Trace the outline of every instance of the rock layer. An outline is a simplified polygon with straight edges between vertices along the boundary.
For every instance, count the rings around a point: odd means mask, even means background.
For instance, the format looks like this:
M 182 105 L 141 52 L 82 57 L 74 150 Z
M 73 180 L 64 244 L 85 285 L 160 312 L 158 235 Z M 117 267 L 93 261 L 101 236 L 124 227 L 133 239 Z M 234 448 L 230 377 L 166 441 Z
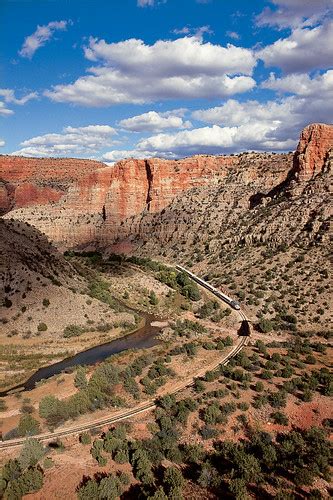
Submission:
M 229 168 L 237 163 L 237 156 L 200 156 L 174 161 L 157 159 L 141 160 L 130 159 L 121 161 L 111 167 L 102 163 L 88 160 L 62 159 L 34 159 L 18 157 L 2 156 L 0 160 L 0 208 L 2 215 L 10 211 L 10 216 L 33 224 L 53 241 L 63 247 L 71 247 L 93 243 L 109 243 L 126 234 L 127 230 L 126 220 L 142 213 L 160 211 L 168 205 L 174 197 L 191 188 L 215 182 L 227 174 Z
M 333 125 L 319 124 L 315 123 L 310 125 L 303 129 L 297 149 L 294 158 L 294 167 L 296 178 L 300 181 L 307 181 L 322 171 L 324 165 L 330 150 L 333 149 Z

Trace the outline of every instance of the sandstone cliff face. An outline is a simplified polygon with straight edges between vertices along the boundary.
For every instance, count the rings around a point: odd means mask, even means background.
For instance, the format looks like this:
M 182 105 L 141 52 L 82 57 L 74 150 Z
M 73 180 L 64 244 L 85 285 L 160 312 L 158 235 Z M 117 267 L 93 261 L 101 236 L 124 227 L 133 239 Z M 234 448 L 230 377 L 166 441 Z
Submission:
M 311 124 L 302 131 L 297 149 L 295 153 L 294 162 L 294 167 L 296 178 L 300 181 L 306 181 L 312 178 L 317 174 L 321 172 L 327 158 L 330 149 L 333 149 L 333 125 L 319 124 Z
M 121 161 L 111 167 L 99 162 L 85 160 L 63 159 L 31 159 L 18 157 L 2 156 L 0 160 L 0 209 L 2 214 L 9 212 L 7 216 L 30 222 L 43 232 L 49 236 L 51 240 L 63 247 L 70 247 L 94 243 L 109 243 L 120 237 L 127 235 L 128 231 L 125 221 L 130 218 L 146 212 L 157 212 L 167 206 L 175 196 L 196 186 L 204 186 L 226 175 L 229 168 L 237 164 L 237 157 L 220 157 L 200 156 L 174 161 L 156 159 L 144 160 L 129 159 Z
M 102 163 L 88 160 L 70 159 L 45 159 L 29 158 L 9 156 L 0 156 L 0 214 L 4 214 L 10 210 L 23 207 L 38 205 L 48 205 L 59 201 L 65 194 L 69 186 L 79 178 L 106 165 Z
M 224 194 L 227 210 L 242 207 L 247 210 L 261 203 L 268 203 L 276 194 L 275 190 L 295 179 L 299 187 L 324 169 L 330 150 L 333 146 L 333 126 L 318 124 L 309 125 L 302 133 L 299 145 L 293 159 L 291 155 L 256 153 L 233 156 L 197 156 L 176 161 L 156 159 L 139 160 L 129 159 L 121 161 L 111 167 L 97 161 L 73 159 L 40 159 L 5 156 L 0 156 L 0 213 L 32 224 L 45 234 L 62 249 L 86 245 L 104 246 L 137 234 L 145 238 L 151 230 L 148 222 L 154 214 L 161 212 L 183 193 L 203 187 L 210 188 L 222 183 L 231 186 Z

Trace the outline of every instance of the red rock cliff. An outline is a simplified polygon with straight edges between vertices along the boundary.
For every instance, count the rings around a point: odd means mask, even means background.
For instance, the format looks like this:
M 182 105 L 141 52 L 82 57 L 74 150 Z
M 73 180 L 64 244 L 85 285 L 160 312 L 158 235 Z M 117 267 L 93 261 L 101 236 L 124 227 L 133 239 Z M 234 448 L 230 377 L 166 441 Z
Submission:
M 142 160 L 126 159 L 110 167 L 98 161 L 71 159 L 41 159 L 6 156 L 0 156 L 0 214 L 19 219 L 34 225 L 62 248 L 73 247 L 90 243 L 113 243 L 116 239 L 128 236 L 130 231 L 136 231 L 140 229 L 141 214 L 158 212 L 170 204 L 172 200 L 186 190 L 199 186 L 206 186 L 224 177 L 230 169 L 238 169 L 240 158 L 237 156 L 197 156 L 180 160 L 166 160 L 156 159 Z M 333 125 L 313 124 L 303 130 L 295 156 L 293 169 L 289 173 L 298 180 L 305 181 L 322 171 L 328 152 L 333 146 Z M 283 155 L 279 155 L 283 164 L 280 168 L 276 168 L 276 163 L 257 153 L 256 158 L 250 161 L 238 182 L 247 183 L 260 178 L 260 189 L 270 190 L 285 179 L 290 167 Z
M 0 156 L 0 210 L 3 214 L 10 211 L 7 215 L 29 222 L 45 233 L 55 242 L 64 247 L 80 245 L 95 241 L 112 242 L 119 236 L 126 235 L 126 219 L 137 216 L 145 211 L 155 212 L 161 210 L 171 202 L 173 198 L 185 190 L 210 183 L 227 173 L 229 167 L 237 163 L 237 157 L 221 157 L 200 156 L 174 161 L 156 159 L 144 160 L 129 159 L 121 161 L 111 167 L 99 162 L 86 160 L 64 159 L 42 159 Z
M 297 149 L 294 158 L 294 169 L 296 177 L 299 181 L 306 181 L 312 178 L 323 170 L 324 165 L 330 149 L 333 149 L 333 125 L 320 124 L 315 123 L 310 125 L 303 129 Z

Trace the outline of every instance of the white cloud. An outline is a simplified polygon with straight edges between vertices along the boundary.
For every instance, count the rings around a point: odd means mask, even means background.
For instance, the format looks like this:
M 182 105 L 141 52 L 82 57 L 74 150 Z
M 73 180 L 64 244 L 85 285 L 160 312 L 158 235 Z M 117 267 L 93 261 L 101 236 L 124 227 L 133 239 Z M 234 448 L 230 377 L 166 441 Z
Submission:
M 146 159 L 155 157 L 159 157 L 169 159 L 173 159 L 177 157 L 174 153 L 165 151 L 161 152 L 155 151 L 151 151 L 139 150 L 135 148 L 131 150 L 116 150 L 110 151 L 104 154 L 102 158 L 106 161 L 107 164 L 111 165 L 120 160 L 128 158 L 142 159 Z
M 78 78 L 73 84 L 56 86 L 45 94 L 54 101 L 74 103 L 89 106 L 104 106 L 121 103 L 143 103 L 166 99 L 210 98 L 227 96 L 248 91 L 255 86 L 255 80 L 250 76 L 256 63 L 256 59 L 252 50 L 229 44 L 225 47 L 203 42 L 200 38 L 194 36 L 181 38 L 171 41 L 158 41 L 152 45 L 146 45 L 142 40 L 132 39 L 121 42 L 108 44 L 104 40 L 90 39 L 89 46 L 85 48 L 85 58 L 100 64 L 89 69 L 90 75 Z
M 287 113 L 289 108 L 285 106 L 281 106 L 281 102 L 270 101 L 265 103 L 261 103 L 255 100 L 250 100 L 243 103 L 236 100 L 230 99 L 224 105 L 193 112 L 192 116 L 197 120 L 210 124 L 225 125 L 238 126 L 243 123 L 248 124 L 254 121 L 259 122 L 270 122 L 274 118 L 277 120 L 282 120 Z
M 137 0 L 137 4 L 139 7 L 154 6 L 155 0 Z
M 274 10 L 267 6 L 257 18 L 257 24 L 260 26 L 275 26 L 282 28 L 293 26 L 294 27 L 304 25 L 312 26 L 332 12 L 333 3 L 332 0 L 271 0 L 271 2 L 274 6 Z
M 170 72 L 176 75 L 186 75 L 191 76 L 198 73 L 209 74 L 234 74 L 240 72 L 247 74 L 251 74 L 256 62 L 254 55 L 251 50 L 231 45 L 225 47 L 203 42 L 195 37 L 185 37 L 174 40 L 160 40 L 149 46 L 139 39 L 131 39 L 121 42 L 108 44 L 104 40 L 90 39 L 90 44 L 85 50 L 86 58 L 92 61 L 102 60 L 111 67 L 116 67 L 120 70 L 135 73 L 144 68 L 151 76 L 169 76 Z
M 5 102 L 8 103 L 12 103 L 18 105 L 23 105 L 30 100 L 33 99 L 37 98 L 38 96 L 36 92 L 32 92 L 26 95 L 21 98 L 16 98 L 15 95 L 14 91 L 11 89 L 0 89 L 0 97 L 3 97 Z
M 4 102 L 0 101 L 0 115 L 6 116 L 11 115 L 14 113 L 12 110 L 7 107 L 6 106 Z
M 307 74 L 289 75 L 283 78 L 277 78 L 273 75 L 261 86 L 284 92 L 291 92 L 295 95 L 265 102 L 250 100 L 243 102 L 230 99 L 220 106 L 196 111 L 192 113 L 192 117 L 197 120 L 212 125 L 185 131 L 181 131 L 174 134 L 158 134 L 140 141 L 137 145 L 137 149 L 172 152 L 179 156 L 200 153 L 215 154 L 251 150 L 290 150 L 296 147 L 299 131 L 314 121 L 326 123 L 331 123 L 333 114 L 333 71 L 328 71 L 311 79 Z
M 0 96 L 3 100 L 0 103 L 0 115 L 8 116 L 14 113 L 13 111 L 6 106 L 6 104 L 11 103 L 17 105 L 22 105 L 26 104 L 29 100 L 37 98 L 39 95 L 35 92 L 30 93 L 20 98 L 16 98 L 13 89 L 0 89 Z
M 294 29 L 289 37 L 280 39 L 268 46 L 258 52 L 258 57 L 264 61 L 266 66 L 275 66 L 280 67 L 285 73 L 292 73 L 310 71 L 317 68 L 320 69 L 331 68 L 333 65 L 333 21 L 328 21 L 323 24 L 312 28 L 307 27 Z
M 55 31 L 59 30 L 63 31 L 67 29 L 68 24 L 71 24 L 71 21 L 52 21 L 46 25 L 40 26 L 38 24 L 36 31 L 32 34 L 26 37 L 22 46 L 21 50 L 19 51 L 19 55 L 26 58 L 31 59 L 36 51 L 41 47 L 45 45 L 47 41 L 51 39 L 55 32 Z
M 262 83 L 261 87 L 285 93 L 292 93 L 301 96 L 306 96 L 315 98 L 319 97 L 327 99 L 333 99 L 333 70 L 329 70 L 324 73 L 311 78 L 308 74 L 291 74 L 281 78 L 277 78 L 274 73 L 271 73 L 269 79 Z
M 190 33 L 192 30 L 192 28 L 188 26 L 184 26 L 183 28 L 176 28 L 172 30 L 172 33 L 179 35 L 185 35 L 190 34 Z
M 167 2 L 167 0 L 137 0 L 137 6 L 140 7 L 154 7 L 152 6 L 163 4 Z
M 0 147 L 3 147 L 5 145 L 5 141 L 4 140 L 0 138 Z
M 182 131 L 175 134 L 159 134 L 143 140 L 138 143 L 137 148 L 140 150 L 151 150 L 161 152 L 170 151 L 179 156 L 194 154 L 220 154 L 226 152 L 241 151 L 251 149 L 263 150 L 272 149 L 287 149 L 294 145 L 294 141 L 284 140 L 274 140 L 272 134 L 275 129 L 275 125 L 271 123 L 252 122 L 251 125 L 241 125 L 233 127 L 228 126 L 222 127 L 216 125 L 194 129 L 189 131 Z
M 182 109 L 159 113 L 155 111 L 151 111 L 130 118 L 124 119 L 119 122 L 119 126 L 125 129 L 136 132 L 151 131 L 159 131 L 165 129 L 178 128 L 176 129 L 190 128 L 192 125 L 190 121 L 184 121 L 183 116 L 185 110 Z
M 331 71 L 326 74 L 312 80 L 304 75 L 298 75 L 299 81 L 298 95 L 294 95 L 276 100 L 261 102 L 250 100 L 242 103 L 231 99 L 221 106 L 204 110 L 195 111 L 192 115 L 195 119 L 227 129 L 234 126 L 238 131 L 233 137 L 233 150 L 256 149 L 286 150 L 295 148 L 298 139 L 299 131 L 311 122 L 331 123 L 333 114 L 333 81 Z M 288 84 L 290 89 L 297 86 L 297 81 L 286 76 L 286 79 L 270 80 L 285 91 Z M 251 134 L 254 129 L 259 133 L 249 141 L 245 140 L 243 133 L 246 129 Z M 170 144 L 167 144 L 166 148 L 170 148 Z
M 115 129 L 107 125 L 91 125 L 84 127 L 73 127 L 69 126 L 64 128 L 62 133 L 53 133 L 35 137 L 24 141 L 20 145 L 23 147 L 21 149 L 12 153 L 13 155 L 36 156 L 56 156 L 79 155 L 85 155 L 94 153 L 105 147 L 115 144 L 113 137 L 116 133 Z
M 204 25 L 202 26 L 193 28 L 193 27 L 188 26 L 184 26 L 184 27 L 180 29 L 176 29 L 172 30 L 172 33 L 179 35 L 187 35 L 191 34 L 201 40 L 206 32 L 208 34 L 213 34 L 214 32 L 209 25 Z
M 227 30 L 226 35 L 229 37 L 235 40 L 239 40 L 240 39 L 240 35 L 237 32 L 233 31 L 228 31 Z

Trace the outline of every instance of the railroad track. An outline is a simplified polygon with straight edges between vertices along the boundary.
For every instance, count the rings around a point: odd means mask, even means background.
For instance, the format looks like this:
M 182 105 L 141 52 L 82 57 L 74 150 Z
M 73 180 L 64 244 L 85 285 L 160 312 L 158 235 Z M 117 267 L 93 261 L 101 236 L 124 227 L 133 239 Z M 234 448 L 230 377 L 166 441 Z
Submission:
M 32 437 L 42 442 L 45 442 L 81 433 L 96 428 L 100 428 L 115 423 L 119 422 L 156 408 L 156 402 L 154 400 L 142 403 L 133 409 L 120 412 L 118 414 L 81 425 L 72 427 L 62 430 L 56 431 L 52 433 L 45 433 L 33 436 Z M 237 355 L 249 341 L 249 337 L 240 337 L 240 339 L 236 346 L 225 356 L 208 369 L 212 370 L 216 369 L 219 365 L 227 365 L 231 359 Z M 23 445 L 27 438 L 26 437 L 0 442 L 0 450 L 18 447 Z M 196 379 L 204 374 L 201 372 L 194 377 L 169 393 L 171 395 L 179 393 L 185 389 L 194 385 Z M 242 321 L 248 321 L 246 315 L 239 309 L 237 311 Z M 206 367 L 204 371 L 208 371 Z

